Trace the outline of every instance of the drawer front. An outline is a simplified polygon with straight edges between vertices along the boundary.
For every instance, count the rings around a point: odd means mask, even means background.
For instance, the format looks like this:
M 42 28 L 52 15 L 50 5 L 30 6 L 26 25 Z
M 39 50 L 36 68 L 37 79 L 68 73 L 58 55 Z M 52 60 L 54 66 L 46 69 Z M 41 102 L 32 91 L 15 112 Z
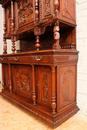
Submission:
M 5 59 L 3 59 L 3 62 L 13 63 L 18 64 L 41 64 L 41 63 L 45 64 L 49 64 L 53 63 L 53 59 L 52 56 L 48 56 L 38 55 L 35 55 L 31 56 L 19 56 L 13 57 L 9 57 Z

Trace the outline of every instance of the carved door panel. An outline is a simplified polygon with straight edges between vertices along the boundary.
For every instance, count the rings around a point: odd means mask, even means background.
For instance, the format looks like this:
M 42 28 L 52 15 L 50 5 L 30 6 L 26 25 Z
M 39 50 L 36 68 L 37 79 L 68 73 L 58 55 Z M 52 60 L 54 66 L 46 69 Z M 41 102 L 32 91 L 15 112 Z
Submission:
M 75 0 L 60 0 L 60 15 L 61 13 L 60 18 L 64 21 L 69 22 L 75 24 Z
M 37 66 L 36 69 L 36 76 L 35 74 L 36 79 L 37 93 L 37 102 L 42 105 L 45 106 L 51 106 L 51 68 L 46 66 Z
M 34 7 L 34 1 L 32 0 L 18 0 L 17 5 L 18 3 L 18 26 L 20 29 L 20 32 L 22 30 L 23 32 L 23 29 L 27 31 L 28 29 L 29 31 L 29 27 L 33 27 L 30 25 L 34 23 L 34 12 L 35 14 Z M 30 26 L 27 26 L 28 23 Z M 21 29 L 22 26 L 24 28 Z
M 13 77 L 12 75 L 13 87 L 13 92 L 21 96 L 29 99 L 30 98 L 31 100 L 32 96 L 32 70 L 31 66 L 25 65 L 12 65 L 12 73 Z
M 51 19 L 54 13 L 54 8 L 53 1 L 55 0 L 40 0 L 39 3 L 40 17 L 40 21 L 42 22 L 46 22 L 47 21 L 48 23 L 49 19 L 50 17 Z
M 60 89 L 59 96 L 60 94 L 59 99 L 60 97 L 60 103 L 59 104 L 60 108 L 61 108 L 69 104 L 74 102 L 75 100 L 76 86 L 76 81 L 75 83 L 76 79 L 76 67 L 74 66 L 70 66 L 66 67 L 68 66 L 62 66 L 64 67 L 60 67 L 60 73 L 59 71 L 60 79 Z

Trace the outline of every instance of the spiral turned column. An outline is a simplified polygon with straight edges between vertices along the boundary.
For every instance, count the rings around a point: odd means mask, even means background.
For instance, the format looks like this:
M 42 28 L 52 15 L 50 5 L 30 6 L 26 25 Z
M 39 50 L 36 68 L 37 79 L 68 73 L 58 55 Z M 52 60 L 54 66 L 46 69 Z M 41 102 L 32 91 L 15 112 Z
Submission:
M 15 36 L 14 23 L 14 10 L 13 3 L 14 5 L 13 0 L 11 0 L 11 35 L 12 47 L 12 51 L 14 54 L 16 50 L 15 43 Z
M 3 40 L 4 44 L 3 42 L 3 54 L 7 54 L 7 48 L 6 35 L 6 23 L 5 18 L 6 20 L 5 15 L 5 7 L 4 9 L 4 29 Z

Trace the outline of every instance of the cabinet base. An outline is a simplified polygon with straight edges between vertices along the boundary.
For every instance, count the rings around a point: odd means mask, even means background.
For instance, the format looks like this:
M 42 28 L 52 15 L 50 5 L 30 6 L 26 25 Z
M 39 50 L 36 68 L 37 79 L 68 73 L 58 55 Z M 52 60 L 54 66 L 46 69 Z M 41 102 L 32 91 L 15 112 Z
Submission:
M 27 111 L 25 112 L 29 112 L 33 114 L 34 114 L 34 117 L 36 114 L 36 118 L 40 119 L 41 121 L 41 119 L 46 123 L 53 128 L 55 128 L 59 126 L 60 125 L 69 118 L 71 117 L 78 112 L 79 108 L 74 104 L 76 103 L 69 105 L 70 106 L 66 108 L 61 111 L 60 111 L 54 115 L 50 112 L 46 110 L 46 111 L 40 108 L 40 106 L 36 105 L 31 104 L 33 103 L 27 102 L 21 98 L 12 93 L 10 93 L 6 91 L 4 92 L 2 92 L 1 95 L 6 99 L 10 101 L 16 105 L 16 106 L 20 107 L 25 110 Z

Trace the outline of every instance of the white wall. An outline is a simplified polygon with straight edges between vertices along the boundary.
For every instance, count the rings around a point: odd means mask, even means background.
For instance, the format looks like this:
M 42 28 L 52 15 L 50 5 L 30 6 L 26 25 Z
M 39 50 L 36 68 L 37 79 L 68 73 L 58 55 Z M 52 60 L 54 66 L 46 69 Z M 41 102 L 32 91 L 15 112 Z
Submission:
M 87 114 L 87 0 L 77 0 L 77 49 L 79 50 L 79 54 L 78 67 L 78 106 L 79 106 L 81 111 L 85 114 Z

